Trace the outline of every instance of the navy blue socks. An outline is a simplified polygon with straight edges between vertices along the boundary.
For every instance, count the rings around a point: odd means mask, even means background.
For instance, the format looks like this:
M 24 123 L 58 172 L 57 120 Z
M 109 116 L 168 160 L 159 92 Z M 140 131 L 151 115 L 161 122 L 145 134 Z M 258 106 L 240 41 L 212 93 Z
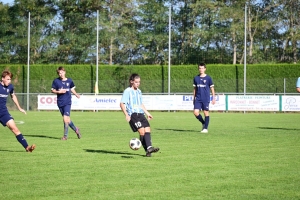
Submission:
M 16 136 L 16 137 L 20 144 L 22 144 L 22 145 L 26 150 L 26 148 L 28 145 L 27 141 L 26 140 L 23 136 L 24 135 L 20 134 Z

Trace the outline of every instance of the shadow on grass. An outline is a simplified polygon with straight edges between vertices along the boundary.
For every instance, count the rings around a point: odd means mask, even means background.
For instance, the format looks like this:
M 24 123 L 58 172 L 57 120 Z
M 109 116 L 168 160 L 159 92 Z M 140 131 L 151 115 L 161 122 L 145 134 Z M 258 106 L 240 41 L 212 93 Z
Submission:
M 43 138 L 54 139 L 58 140 L 56 139 L 61 140 L 61 137 L 56 137 L 41 135 L 22 135 L 25 137 L 32 137 Z
M 163 131 L 169 131 L 184 132 L 198 132 L 200 131 L 193 130 L 179 129 L 165 129 L 155 128 L 156 130 Z
M 264 129 L 277 130 L 294 130 L 299 131 L 300 129 L 292 128 L 281 128 L 267 127 L 257 127 L 260 129 Z
M 132 158 L 132 156 L 140 156 L 145 157 L 145 155 L 131 153 L 116 151 L 101 150 L 87 149 L 83 149 L 87 152 L 90 153 L 95 153 L 110 154 L 118 154 L 123 155 L 125 155 L 120 157 L 124 158 Z
M 20 152 L 25 153 L 23 152 L 27 153 L 27 152 L 23 150 L 24 151 L 18 150 L 14 151 L 10 150 L 0 149 L 0 152 Z

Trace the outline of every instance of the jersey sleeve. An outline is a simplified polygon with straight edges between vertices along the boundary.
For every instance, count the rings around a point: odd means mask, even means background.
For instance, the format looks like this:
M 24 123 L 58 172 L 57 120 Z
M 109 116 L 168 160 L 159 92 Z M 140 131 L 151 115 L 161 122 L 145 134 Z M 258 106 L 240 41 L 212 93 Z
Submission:
M 55 80 L 57 79 L 53 80 L 52 85 L 51 91 L 52 90 L 54 89 L 57 90 L 56 81 Z
M 72 89 L 76 87 L 72 79 L 70 79 L 70 89 Z
M 129 92 L 127 89 L 125 90 L 124 91 L 120 102 L 123 103 L 127 104 L 129 101 Z
M 300 88 L 300 77 L 299 77 L 296 83 L 296 87 L 299 88 Z
M 211 77 L 209 77 L 209 87 L 214 87 L 214 85 Z
M 11 83 L 10 87 L 11 85 L 10 92 L 11 95 L 14 94 L 14 87 Z

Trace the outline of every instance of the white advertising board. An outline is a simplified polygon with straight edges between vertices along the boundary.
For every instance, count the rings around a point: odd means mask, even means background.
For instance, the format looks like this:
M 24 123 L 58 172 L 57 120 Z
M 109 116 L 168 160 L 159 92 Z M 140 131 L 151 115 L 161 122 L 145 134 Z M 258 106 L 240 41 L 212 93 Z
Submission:
M 193 95 L 143 95 L 143 103 L 148 110 L 193 110 Z M 120 105 L 121 95 L 81 95 L 80 99 L 78 99 L 72 94 L 72 110 L 120 110 Z M 38 95 L 38 110 L 58 110 L 57 105 L 57 100 L 56 95 Z M 214 105 L 210 104 L 210 110 L 226 110 L 225 95 L 216 95 L 216 104 Z
M 228 95 L 228 110 L 231 111 L 279 111 L 279 96 L 263 95 Z
M 281 110 L 284 111 L 300 111 L 300 96 L 282 96 L 282 106 Z

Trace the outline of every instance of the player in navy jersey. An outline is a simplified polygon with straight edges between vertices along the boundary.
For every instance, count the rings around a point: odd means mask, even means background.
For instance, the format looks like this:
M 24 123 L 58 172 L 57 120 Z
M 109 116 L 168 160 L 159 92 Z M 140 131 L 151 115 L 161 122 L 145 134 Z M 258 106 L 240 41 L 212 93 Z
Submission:
M 140 76 L 137 74 L 132 74 L 129 79 L 130 86 L 126 89 L 124 91 L 121 99 L 120 106 L 125 116 L 126 120 L 129 124 L 133 132 L 139 132 L 140 140 L 141 141 L 147 157 L 150 157 L 152 153 L 158 152 L 160 148 L 156 148 L 152 146 L 150 125 L 148 120 L 151 120 L 153 117 L 147 110 L 144 105 L 142 99 L 142 93 L 139 88 L 140 84 Z M 148 119 L 146 119 L 145 114 L 147 115 Z
M 14 88 L 11 82 L 13 75 L 10 71 L 6 70 L 5 69 L 2 73 L 2 79 L 0 83 L 0 123 L 4 126 L 6 126 L 13 132 L 17 139 L 20 144 L 24 147 L 27 152 L 32 152 L 35 148 L 37 146 L 33 145 L 29 146 L 26 140 L 23 136 L 19 129 L 17 127 L 14 121 L 14 119 L 9 113 L 6 105 L 7 101 L 7 97 L 10 95 L 13 101 L 17 107 L 19 111 L 24 113 L 26 115 L 26 111 L 21 108 L 18 102 L 18 100 L 14 92 Z
M 193 84 L 194 88 L 193 94 L 194 112 L 195 117 L 202 123 L 202 129 L 201 133 L 208 133 L 208 128 L 210 117 L 209 119 L 209 114 L 210 94 L 210 90 L 212 94 L 212 104 L 215 104 L 215 96 L 214 85 L 212 79 L 209 75 L 205 74 L 206 69 L 206 65 L 203 63 L 198 64 L 199 75 L 195 76 Z M 203 110 L 204 116 L 205 118 L 203 119 L 200 113 L 200 110 Z
M 56 70 L 59 77 L 53 80 L 51 92 L 55 94 L 57 94 L 57 105 L 62 116 L 63 116 L 64 132 L 64 136 L 60 139 L 65 140 L 67 140 L 68 136 L 68 130 L 69 126 L 74 130 L 79 140 L 81 138 L 81 134 L 79 128 L 74 125 L 70 118 L 71 106 L 72 103 L 71 98 L 71 92 L 78 98 L 80 98 L 80 95 L 76 93 L 75 88 L 75 86 L 72 79 L 66 77 L 66 70 L 62 67 L 60 67 Z

